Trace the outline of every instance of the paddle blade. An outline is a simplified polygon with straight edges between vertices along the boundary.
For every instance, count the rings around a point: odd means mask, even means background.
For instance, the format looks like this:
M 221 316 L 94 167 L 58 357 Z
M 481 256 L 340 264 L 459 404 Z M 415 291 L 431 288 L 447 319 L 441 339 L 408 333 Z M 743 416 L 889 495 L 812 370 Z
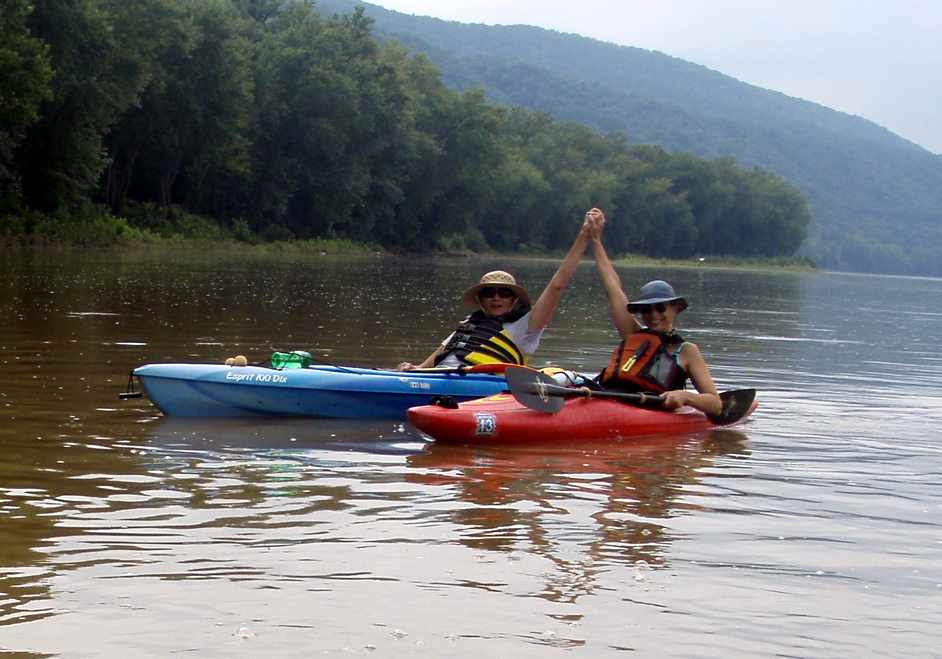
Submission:
M 743 418 L 750 412 L 756 396 L 756 389 L 742 389 L 722 392 L 719 394 L 723 404 L 722 412 L 717 415 L 710 415 L 709 418 L 715 423 L 719 425 L 729 425 L 735 423 Z
M 549 395 L 546 387 L 559 387 L 553 379 L 538 371 L 526 367 L 516 366 L 509 366 L 505 371 L 505 376 L 510 390 L 515 399 L 526 407 L 534 410 L 553 414 L 561 410 L 565 402 L 562 397 Z

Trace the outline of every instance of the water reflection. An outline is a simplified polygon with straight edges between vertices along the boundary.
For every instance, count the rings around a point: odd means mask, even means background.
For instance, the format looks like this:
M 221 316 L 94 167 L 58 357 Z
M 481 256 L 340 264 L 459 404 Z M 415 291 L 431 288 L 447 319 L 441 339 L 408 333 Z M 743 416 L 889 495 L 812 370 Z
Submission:
M 746 434 L 728 430 L 689 436 L 619 442 L 487 449 L 431 444 L 424 452 L 407 458 L 413 470 L 406 479 L 424 486 L 448 489 L 462 504 L 445 514 L 456 529 L 458 541 L 469 548 L 508 553 L 531 552 L 551 560 L 556 569 L 541 596 L 553 601 L 572 602 L 600 587 L 594 575 L 621 563 L 635 569 L 642 579 L 645 569 L 664 565 L 672 535 L 668 519 L 698 507 L 688 494 L 717 456 L 749 456 Z
M 49 570 L 32 568 L 38 551 L 60 576 L 72 570 L 133 571 L 138 577 L 183 580 L 225 579 L 278 581 L 277 573 L 225 555 L 215 547 L 270 549 L 327 541 L 333 546 L 415 542 L 403 527 L 386 538 L 381 530 L 386 520 L 438 531 L 436 542 L 507 555 L 512 560 L 522 552 L 547 559 L 554 565 L 538 595 L 550 601 L 572 603 L 601 587 L 597 574 L 623 564 L 638 573 L 666 564 L 666 546 L 671 540 L 669 518 L 697 508 L 687 493 L 718 456 L 748 456 L 744 434 L 717 431 L 696 436 L 634 442 L 523 449 L 478 449 L 430 444 L 400 422 L 224 419 L 209 421 L 158 418 L 147 424 L 139 439 L 106 447 L 92 443 L 62 447 L 72 458 L 59 461 L 44 488 L 17 487 L 16 479 L 8 480 L 3 495 L 18 542 L 5 544 L 2 619 L 8 623 L 35 620 L 56 614 L 55 595 L 48 590 Z M 465 578 L 464 587 L 493 588 Z

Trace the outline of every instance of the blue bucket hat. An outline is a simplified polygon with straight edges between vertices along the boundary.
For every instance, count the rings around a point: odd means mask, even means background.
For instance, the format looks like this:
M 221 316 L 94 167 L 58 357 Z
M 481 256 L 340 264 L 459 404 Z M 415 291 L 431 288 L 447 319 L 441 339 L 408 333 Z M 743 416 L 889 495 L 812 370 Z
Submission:
M 659 303 L 663 303 L 678 302 L 678 312 L 687 308 L 688 304 L 685 298 L 676 294 L 672 286 L 663 280 L 654 280 L 645 284 L 641 289 L 639 297 L 627 305 L 629 312 L 634 313 L 640 312 L 642 307 Z

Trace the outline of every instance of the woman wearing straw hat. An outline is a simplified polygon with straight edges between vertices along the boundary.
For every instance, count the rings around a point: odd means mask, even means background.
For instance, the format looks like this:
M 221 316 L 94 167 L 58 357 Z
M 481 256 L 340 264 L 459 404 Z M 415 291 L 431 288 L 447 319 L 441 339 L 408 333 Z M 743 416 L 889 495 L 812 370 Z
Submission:
M 663 280 L 651 281 L 642 286 L 639 297 L 630 303 L 622 288 L 620 279 L 607 255 L 601 240 L 605 217 L 599 209 L 592 209 L 586 216 L 598 271 L 608 298 L 612 318 L 622 340 L 613 353 L 609 364 L 596 380 L 606 389 L 662 394 L 665 408 L 675 409 L 687 404 L 709 414 L 720 414 L 722 403 L 709 369 L 698 347 L 675 332 L 674 322 L 678 314 L 688 307 L 687 299 L 676 294 L 672 286 Z M 695 385 L 697 393 L 683 390 L 688 379 Z M 638 313 L 641 323 L 633 315 Z
M 499 270 L 485 273 L 478 282 L 464 293 L 463 300 L 464 305 L 475 310 L 427 357 L 419 364 L 401 363 L 397 370 L 409 370 L 434 366 L 451 367 L 492 363 L 526 364 L 529 355 L 537 349 L 544 330 L 550 321 L 566 288 L 582 257 L 590 239 L 590 227 L 587 213 L 585 222 L 555 274 L 532 306 L 529 295 L 510 273 Z

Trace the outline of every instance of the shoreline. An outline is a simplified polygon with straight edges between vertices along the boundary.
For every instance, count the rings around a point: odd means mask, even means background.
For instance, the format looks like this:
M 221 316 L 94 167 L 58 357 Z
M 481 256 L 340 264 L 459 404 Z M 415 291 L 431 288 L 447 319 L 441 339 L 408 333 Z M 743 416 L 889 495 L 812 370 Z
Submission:
M 823 272 L 809 261 L 800 257 L 786 258 L 779 257 L 767 259 L 748 259 L 737 257 L 700 257 L 693 259 L 673 259 L 650 257 L 633 254 L 625 254 L 611 259 L 615 267 L 659 267 L 689 269 L 735 270 L 739 271 L 800 272 Z M 481 258 L 485 257 L 498 259 L 559 262 L 564 256 L 564 252 L 530 253 L 505 253 L 495 252 L 451 254 L 443 252 L 430 252 L 426 255 L 452 256 Z M 592 257 L 583 257 L 582 262 L 592 261 Z
M 564 256 L 564 252 L 491 252 L 429 250 L 421 252 L 407 252 L 391 251 L 375 245 L 354 242 L 346 239 L 311 239 L 252 243 L 229 238 L 215 239 L 172 237 L 153 241 L 123 240 L 96 247 L 100 252 L 123 256 L 150 255 L 211 250 L 215 256 L 253 256 L 368 257 L 430 257 L 463 259 L 480 258 L 513 261 L 558 261 Z M 627 254 L 611 258 L 615 266 L 622 267 L 656 267 L 721 270 L 787 272 L 819 272 L 813 263 L 801 258 L 744 259 L 705 256 L 694 259 L 670 259 Z M 36 239 L 8 234 L 0 237 L 0 246 L 28 248 L 41 251 L 62 252 L 86 250 L 89 246 L 60 240 Z M 592 261 L 591 257 L 584 257 L 582 261 Z

